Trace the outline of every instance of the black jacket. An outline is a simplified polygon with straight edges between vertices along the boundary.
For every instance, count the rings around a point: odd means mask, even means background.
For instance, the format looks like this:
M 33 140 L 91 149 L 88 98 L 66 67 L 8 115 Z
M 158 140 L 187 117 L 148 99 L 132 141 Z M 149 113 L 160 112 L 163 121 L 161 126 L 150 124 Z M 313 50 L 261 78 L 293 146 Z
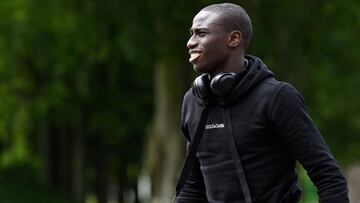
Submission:
M 326 203 L 338 202 L 344 203 L 349 202 L 347 184 L 328 148 L 309 116 L 303 99 L 299 92 L 289 84 L 277 81 L 272 73 L 260 59 L 252 56 L 245 56 L 249 60 L 248 71 L 228 97 L 219 99 L 211 106 L 204 135 L 201 139 L 197 153 L 197 159 L 183 189 L 177 199 L 178 203 L 200 202 L 221 203 L 227 203 L 244 202 L 241 187 L 235 171 L 234 160 L 230 154 L 229 149 L 226 143 L 230 140 L 236 144 L 237 151 L 245 173 L 253 202 L 258 203 L 288 203 L 299 202 L 301 191 L 297 184 L 297 176 L 295 166 L 297 160 L 302 164 L 311 179 L 318 189 L 319 201 Z M 182 130 L 189 144 L 194 136 L 202 109 L 210 101 L 201 99 L 194 94 L 191 88 L 184 97 L 182 111 Z

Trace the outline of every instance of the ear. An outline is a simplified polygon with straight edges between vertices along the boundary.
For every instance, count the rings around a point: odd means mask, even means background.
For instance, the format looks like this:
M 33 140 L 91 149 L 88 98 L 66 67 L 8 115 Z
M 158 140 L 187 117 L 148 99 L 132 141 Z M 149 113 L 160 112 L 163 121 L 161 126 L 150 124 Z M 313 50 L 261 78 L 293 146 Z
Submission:
M 233 48 L 238 46 L 242 40 L 242 34 L 239 30 L 235 30 L 231 32 L 228 37 L 228 46 Z

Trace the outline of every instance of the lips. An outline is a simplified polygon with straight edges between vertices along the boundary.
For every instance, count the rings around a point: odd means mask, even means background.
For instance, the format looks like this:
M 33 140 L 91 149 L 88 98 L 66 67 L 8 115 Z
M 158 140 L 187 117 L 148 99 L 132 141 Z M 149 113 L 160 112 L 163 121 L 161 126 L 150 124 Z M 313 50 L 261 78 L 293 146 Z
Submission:
M 201 55 L 201 52 L 199 51 L 190 51 L 189 53 L 190 55 L 189 62 L 191 62 L 191 63 L 198 59 Z

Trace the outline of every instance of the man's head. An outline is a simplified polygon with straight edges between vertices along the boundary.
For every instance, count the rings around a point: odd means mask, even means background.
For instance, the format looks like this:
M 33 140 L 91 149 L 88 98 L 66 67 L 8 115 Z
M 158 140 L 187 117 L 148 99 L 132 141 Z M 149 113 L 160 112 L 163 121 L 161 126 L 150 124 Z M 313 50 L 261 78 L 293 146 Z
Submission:
M 221 4 L 216 4 L 205 7 L 194 17 L 192 26 L 190 30 L 191 36 L 187 44 L 189 49 L 190 57 L 189 61 L 193 64 L 195 71 L 213 74 L 220 72 L 225 72 L 234 71 L 231 69 L 238 69 L 238 66 L 243 64 L 243 58 L 246 50 L 251 40 L 252 34 L 252 27 L 250 19 L 244 9 L 237 5 L 228 3 Z

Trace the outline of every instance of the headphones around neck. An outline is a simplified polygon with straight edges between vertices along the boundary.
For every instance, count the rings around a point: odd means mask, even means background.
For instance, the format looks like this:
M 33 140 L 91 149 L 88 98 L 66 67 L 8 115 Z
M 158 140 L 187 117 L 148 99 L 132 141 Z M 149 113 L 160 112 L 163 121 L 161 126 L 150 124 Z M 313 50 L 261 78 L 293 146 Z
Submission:
M 202 99 L 208 99 L 215 96 L 222 97 L 229 95 L 235 86 L 237 82 L 241 77 L 239 78 L 237 74 L 232 72 L 227 72 L 229 73 L 220 73 L 211 78 L 209 74 L 206 73 L 199 76 L 194 80 L 193 85 L 193 90 L 198 97 Z M 244 70 L 246 70 L 248 64 L 248 60 L 246 58 L 245 61 L 245 66 Z M 244 71 L 240 72 L 240 76 L 244 75 Z
M 236 83 L 237 78 L 235 73 L 219 73 L 211 79 L 209 74 L 203 74 L 197 77 L 194 81 L 193 85 L 193 89 L 196 95 L 201 98 L 203 99 L 207 99 L 216 96 L 223 97 L 229 94 L 232 90 Z

